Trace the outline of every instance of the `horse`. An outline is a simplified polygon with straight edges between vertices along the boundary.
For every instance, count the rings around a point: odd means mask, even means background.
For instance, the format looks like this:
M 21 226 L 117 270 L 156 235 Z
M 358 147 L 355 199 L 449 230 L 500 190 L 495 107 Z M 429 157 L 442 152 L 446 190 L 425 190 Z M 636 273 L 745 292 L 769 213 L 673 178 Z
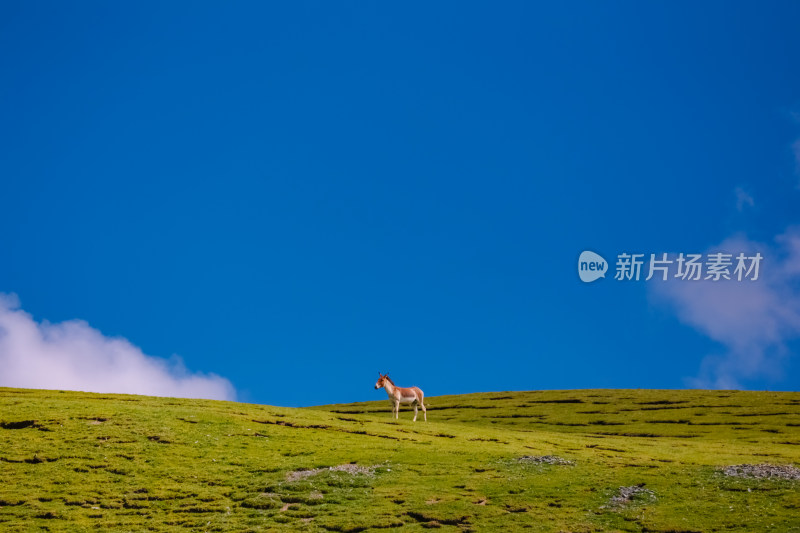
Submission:
M 424 419 L 427 422 L 427 417 L 423 391 L 417 387 L 397 387 L 389 377 L 388 374 L 382 375 L 379 371 L 379 378 L 375 385 L 375 389 L 385 388 L 392 406 L 392 413 L 397 420 L 399 417 L 399 407 L 401 403 L 414 405 L 414 416 L 413 421 L 417 420 L 418 407 L 422 408 Z

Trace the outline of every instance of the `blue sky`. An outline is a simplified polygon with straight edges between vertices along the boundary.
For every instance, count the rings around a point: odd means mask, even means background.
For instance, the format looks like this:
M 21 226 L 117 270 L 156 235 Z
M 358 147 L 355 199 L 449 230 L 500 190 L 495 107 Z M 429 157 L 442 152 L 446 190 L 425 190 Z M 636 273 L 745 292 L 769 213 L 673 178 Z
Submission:
M 800 137 L 800 4 L 795 2 L 613 3 L 452 3 L 391 5 L 355 3 L 109 3 L 3 2 L 0 13 L 0 292 L 17 295 L 19 309 L 41 328 L 79 319 L 106 337 L 122 337 L 150 357 L 181 358 L 189 374 L 214 374 L 227 378 L 241 401 L 298 406 L 383 398 L 371 388 L 378 370 L 432 395 L 478 391 L 604 387 L 681 388 L 693 384 L 708 357 L 727 358 L 732 345 L 698 318 L 654 294 L 651 282 L 579 281 L 575 266 L 581 250 L 593 250 L 612 260 L 618 252 L 702 252 L 728 240 L 771 248 L 787 273 L 769 294 L 792 316 L 800 307 L 788 236 L 800 221 L 799 163 L 793 148 Z M 799 390 L 798 326 L 792 317 L 756 349 L 770 367 L 737 371 L 737 385 L 746 388 Z M 29 357 L 24 350 L 6 345 L 0 357 Z

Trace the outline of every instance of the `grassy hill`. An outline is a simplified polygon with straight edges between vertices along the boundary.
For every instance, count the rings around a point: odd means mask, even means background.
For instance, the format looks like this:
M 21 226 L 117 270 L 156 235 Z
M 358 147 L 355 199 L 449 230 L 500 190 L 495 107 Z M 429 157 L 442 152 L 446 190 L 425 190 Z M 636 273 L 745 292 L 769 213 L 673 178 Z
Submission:
M 686 532 L 691 531 L 800 531 L 800 481 L 791 479 L 800 461 L 800 393 L 708 391 L 605 390 L 487 393 L 426 398 L 429 421 L 413 423 L 407 408 L 396 422 L 390 419 L 388 401 L 295 409 L 225 402 L 0 388 L 0 530 L 105 531 L 258 531 L 286 529 L 317 531 L 361 531 L 375 528 L 481 530 Z M 723 470 L 730 466 L 767 464 L 783 466 L 783 470 L 760 466 Z

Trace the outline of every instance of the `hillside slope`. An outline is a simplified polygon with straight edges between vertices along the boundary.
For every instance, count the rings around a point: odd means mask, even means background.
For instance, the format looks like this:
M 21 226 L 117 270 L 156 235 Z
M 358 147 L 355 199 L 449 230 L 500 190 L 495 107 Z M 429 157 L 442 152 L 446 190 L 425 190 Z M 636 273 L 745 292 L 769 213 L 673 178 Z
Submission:
M 7 531 L 51 530 L 164 531 L 264 531 L 284 528 L 314 531 L 362 531 L 373 528 L 474 530 L 593 531 L 800 531 L 800 481 L 793 479 L 800 459 L 800 393 L 698 391 L 603 390 L 488 393 L 427 398 L 429 422 L 412 423 L 408 409 L 397 422 L 390 419 L 388 401 L 294 409 L 225 402 L 0 388 L 0 529 Z M 782 468 L 746 467 L 722 470 L 732 465 L 768 463 Z

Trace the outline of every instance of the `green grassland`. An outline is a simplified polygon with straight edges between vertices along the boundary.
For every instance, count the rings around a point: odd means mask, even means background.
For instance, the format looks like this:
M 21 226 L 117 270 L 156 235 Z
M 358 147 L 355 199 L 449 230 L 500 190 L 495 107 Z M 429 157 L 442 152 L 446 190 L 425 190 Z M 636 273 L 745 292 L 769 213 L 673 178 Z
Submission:
M 720 472 L 727 465 L 770 463 L 777 465 L 800 465 L 800 393 L 709 391 L 599 390 L 486 393 L 426 398 L 429 422 L 412 422 L 408 407 L 393 421 L 387 400 L 297 409 L 227 402 L 0 388 L 0 531 L 265 531 L 285 529 L 315 531 L 360 531 L 380 529 L 475 531 L 621 531 L 646 532 L 733 531 L 800 531 L 800 480 L 732 478 Z M 611 503 L 620 488 L 643 484 L 650 491 L 627 501 Z M 566 461 L 548 465 L 520 457 L 556 456 Z

